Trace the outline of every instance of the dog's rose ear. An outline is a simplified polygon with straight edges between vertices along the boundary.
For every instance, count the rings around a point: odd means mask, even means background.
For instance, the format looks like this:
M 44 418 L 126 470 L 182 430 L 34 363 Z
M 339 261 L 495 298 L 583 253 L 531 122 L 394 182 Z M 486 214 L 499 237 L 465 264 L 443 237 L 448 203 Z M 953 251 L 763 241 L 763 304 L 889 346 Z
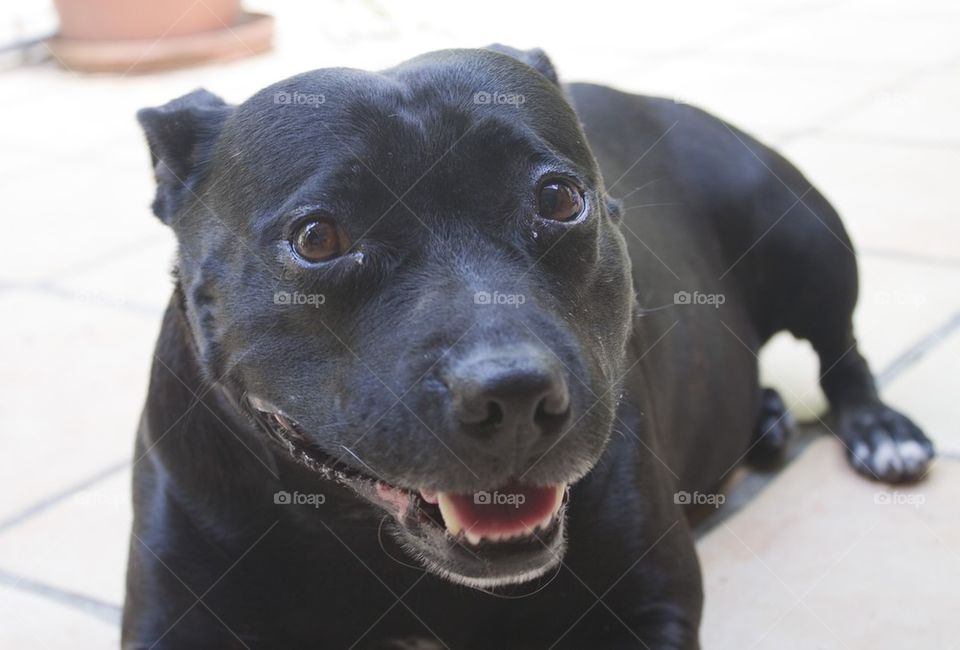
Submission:
M 535 48 L 528 50 L 521 50 L 497 43 L 487 46 L 485 49 L 504 54 L 525 63 L 536 70 L 553 83 L 559 85 L 559 81 L 556 70 L 549 58 L 543 50 L 539 48 Z
M 146 135 L 157 184 L 157 192 L 152 207 L 155 214 L 165 223 L 169 224 L 188 196 L 212 155 L 215 145 L 225 121 L 233 109 L 217 96 L 203 89 L 199 89 L 159 107 L 145 108 L 137 112 L 137 118 Z

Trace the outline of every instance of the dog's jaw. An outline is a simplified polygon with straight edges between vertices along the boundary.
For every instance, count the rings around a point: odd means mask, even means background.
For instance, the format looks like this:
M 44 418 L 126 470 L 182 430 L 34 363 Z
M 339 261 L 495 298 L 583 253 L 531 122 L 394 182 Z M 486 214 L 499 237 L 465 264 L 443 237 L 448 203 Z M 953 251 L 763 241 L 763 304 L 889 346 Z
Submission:
M 262 398 L 248 394 L 245 399 L 255 421 L 291 458 L 327 479 L 348 487 L 360 497 L 387 511 L 393 518 L 393 536 L 402 548 L 430 571 L 454 583 L 478 589 L 489 589 L 528 582 L 543 576 L 560 562 L 565 549 L 564 527 L 565 507 L 570 495 L 566 481 L 546 486 L 535 486 L 516 481 L 471 494 L 446 492 L 429 488 L 409 489 L 393 485 L 316 451 L 306 441 L 307 437 L 294 420 Z

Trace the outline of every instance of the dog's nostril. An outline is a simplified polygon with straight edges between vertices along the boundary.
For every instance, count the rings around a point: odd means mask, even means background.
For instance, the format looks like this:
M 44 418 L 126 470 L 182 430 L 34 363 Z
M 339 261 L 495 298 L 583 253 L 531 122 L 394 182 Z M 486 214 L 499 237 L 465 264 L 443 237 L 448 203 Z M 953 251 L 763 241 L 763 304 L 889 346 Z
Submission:
M 534 422 L 543 434 L 547 435 L 559 432 L 569 417 L 570 409 L 568 399 L 558 400 L 553 398 L 553 396 L 547 396 L 538 405 L 534 415 Z
M 504 416 L 503 408 L 496 402 L 490 401 L 487 406 L 488 412 L 488 417 L 482 424 L 492 427 L 497 427 L 503 424 Z
M 496 426 L 502 423 L 503 415 L 503 410 L 497 402 L 476 397 L 468 393 L 462 394 L 457 393 L 454 397 L 454 406 L 458 420 L 463 424 L 477 427 Z
M 566 414 L 569 410 L 569 393 L 566 388 L 565 382 L 553 382 L 549 387 L 547 394 L 542 398 L 537 407 L 537 414 L 543 413 L 548 416 L 557 416 Z
M 479 432 L 491 432 L 502 426 L 504 419 L 504 412 L 500 404 L 494 401 L 487 401 L 483 419 L 475 417 L 471 419 L 469 415 L 463 414 L 460 419 L 462 424 L 466 425 Z

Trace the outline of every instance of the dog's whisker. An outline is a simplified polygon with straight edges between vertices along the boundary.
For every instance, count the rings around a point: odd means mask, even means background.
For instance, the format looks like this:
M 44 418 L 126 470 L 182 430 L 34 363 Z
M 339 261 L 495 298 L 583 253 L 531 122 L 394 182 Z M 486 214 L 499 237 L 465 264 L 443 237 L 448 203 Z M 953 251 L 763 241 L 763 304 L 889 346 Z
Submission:
M 360 458 L 355 452 L 345 445 L 341 444 L 340 447 L 348 454 L 358 462 L 371 473 L 375 475 L 382 480 L 380 473 L 375 471 L 372 467 Z
M 348 421 L 337 421 L 328 423 L 316 425 L 311 427 L 311 430 L 315 430 L 317 431 L 326 429 L 334 427 L 340 427 L 347 426 L 351 423 Z
M 377 537 L 379 546 L 385 555 L 399 565 L 418 571 L 420 573 L 427 573 L 426 569 L 422 566 L 412 564 L 404 562 L 396 558 L 387 550 L 382 537 L 382 531 L 385 522 L 391 518 L 391 515 L 384 515 L 381 519 L 377 531 Z
M 654 313 L 668 309 L 675 308 L 677 304 L 673 303 L 669 303 L 655 307 L 637 307 L 634 311 L 635 314 L 641 317 L 651 313 Z
M 660 176 L 654 178 L 647 182 L 635 188 L 623 196 L 614 199 L 620 201 L 624 201 L 631 196 L 665 178 L 664 176 Z M 613 198 L 609 194 L 607 194 L 608 197 Z

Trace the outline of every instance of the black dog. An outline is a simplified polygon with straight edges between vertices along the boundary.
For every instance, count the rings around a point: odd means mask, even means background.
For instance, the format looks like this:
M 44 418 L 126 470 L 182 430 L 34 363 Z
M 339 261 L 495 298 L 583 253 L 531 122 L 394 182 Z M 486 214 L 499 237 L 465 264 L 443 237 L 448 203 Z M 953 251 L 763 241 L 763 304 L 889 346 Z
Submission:
M 743 457 L 770 459 L 782 450 L 790 429 L 781 398 L 758 385 L 756 352 L 778 330 L 809 340 L 818 353 L 837 434 L 854 468 L 881 481 L 919 479 L 933 455 L 932 443 L 905 417 L 882 404 L 851 328 L 858 283 L 854 254 L 836 212 L 788 161 L 736 129 L 692 107 L 585 84 L 562 86 L 544 54 L 498 47 L 430 53 L 381 73 L 326 68 L 281 81 L 235 107 L 202 90 L 140 113 L 159 183 L 153 210 L 179 237 L 176 287 L 163 323 L 135 455 L 135 512 L 123 630 L 126 648 L 331 648 L 364 647 L 540 648 L 696 648 L 702 593 L 683 493 L 708 494 Z

